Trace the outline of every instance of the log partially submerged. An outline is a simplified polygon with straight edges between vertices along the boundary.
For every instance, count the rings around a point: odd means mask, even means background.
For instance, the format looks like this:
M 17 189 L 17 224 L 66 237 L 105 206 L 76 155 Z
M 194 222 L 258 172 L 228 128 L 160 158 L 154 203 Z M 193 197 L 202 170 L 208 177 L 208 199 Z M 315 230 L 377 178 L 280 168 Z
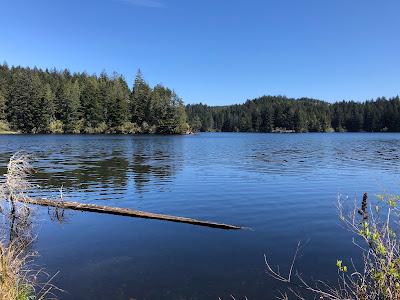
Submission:
M 94 204 L 88 204 L 76 202 L 66 201 L 59 201 L 41 198 L 42 199 L 25 198 L 21 198 L 23 199 L 18 199 L 18 201 L 30 204 L 42 206 L 59 208 L 63 209 L 67 209 L 92 212 L 101 213 L 124 216 L 143 218 L 153 219 L 184 223 L 195 225 L 224 229 L 229 230 L 235 230 L 242 229 L 242 227 L 221 223 L 198 220 L 190 218 L 169 215 L 154 213 L 130 209 L 96 205 Z

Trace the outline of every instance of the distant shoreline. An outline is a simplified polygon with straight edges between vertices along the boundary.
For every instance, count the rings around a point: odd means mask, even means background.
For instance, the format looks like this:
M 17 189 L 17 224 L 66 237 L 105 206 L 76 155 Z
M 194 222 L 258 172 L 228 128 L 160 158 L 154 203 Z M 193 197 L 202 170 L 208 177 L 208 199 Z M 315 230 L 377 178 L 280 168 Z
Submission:
M 377 134 L 384 133 L 382 134 L 396 133 L 400 133 L 400 132 L 388 131 L 373 132 L 361 131 L 353 132 L 355 131 L 347 131 L 315 132 L 297 132 L 291 131 L 283 132 L 279 131 L 271 132 L 238 132 L 234 131 L 230 132 L 221 132 L 217 131 L 209 132 L 198 132 L 178 134 L 169 134 L 147 133 L 137 133 L 133 134 L 131 133 L 127 134 L 119 133 L 24 133 L 18 132 L 11 131 L 7 132 L 0 132 L 0 136 L 10 136 L 14 135 L 21 136 L 75 136 L 166 136 L 183 136 L 212 133 L 219 134 L 227 134 L 225 133 L 234 134 L 275 134 L 273 135 L 282 134 L 286 135 L 289 134 L 296 134 L 294 135 L 303 134 L 352 134 L 356 133 L 367 134 Z

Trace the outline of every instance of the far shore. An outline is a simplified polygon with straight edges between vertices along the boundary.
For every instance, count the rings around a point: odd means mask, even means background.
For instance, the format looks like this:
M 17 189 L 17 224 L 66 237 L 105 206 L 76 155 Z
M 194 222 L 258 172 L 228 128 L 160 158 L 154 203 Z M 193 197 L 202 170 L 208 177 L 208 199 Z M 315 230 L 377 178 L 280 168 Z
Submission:
M 17 131 L 7 130 L 0 130 L 0 136 L 3 135 L 52 135 L 56 136 L 57 135 L 79 135 L 86 136 L 93 135 L 105 135 L 103 136 L 113 135 L 118 136 L 116 135 L 125 136 L 131 135 L 134 136 L 177 136 L 196 135 L 200 133 L 254 133 L 261 134 L 265 133 L 272 134 L 291 134 L 314 133 L 328 133 L 326 134 L 333 133 L 400 133 L 393 131 L 378 131 L 374 132 L 360 131 L 332 131 L 316 132 L 312 131 L 308 132 L 297 132 L 293 130 L 280 131 L 276 130 L 269 132 L 248 132 L 232 131 L 228 132 L 222 131 L 208 131 L 190 132 L 178 134 L 170 134 L 148 133 L 25 133 Z

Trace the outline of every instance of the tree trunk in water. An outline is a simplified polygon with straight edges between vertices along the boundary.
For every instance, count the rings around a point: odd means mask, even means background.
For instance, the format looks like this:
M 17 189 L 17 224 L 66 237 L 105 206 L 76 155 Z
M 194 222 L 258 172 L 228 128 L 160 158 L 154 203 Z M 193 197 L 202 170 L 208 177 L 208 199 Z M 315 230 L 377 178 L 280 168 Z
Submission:
M 47 199 L 41 199 L 26 198 L 22 199 L 18 199 L 18 201 L 30 204 L 64 209 L 68 209 L 108 214 L 124 216 L 144 218 L 161 220 L 184 223 L 195 225 L 202 226 L 217 228 L 229 230 L 235 230 L 242 229 L 242 227 L 228 224 L 205 221 L 199 220 L 183 217 L 167 215 L 163 214 L 153 213 L 130 209 L 96 205 L 92 204 L 86 204 L 77 202 L 63 201 L 59 201 Z

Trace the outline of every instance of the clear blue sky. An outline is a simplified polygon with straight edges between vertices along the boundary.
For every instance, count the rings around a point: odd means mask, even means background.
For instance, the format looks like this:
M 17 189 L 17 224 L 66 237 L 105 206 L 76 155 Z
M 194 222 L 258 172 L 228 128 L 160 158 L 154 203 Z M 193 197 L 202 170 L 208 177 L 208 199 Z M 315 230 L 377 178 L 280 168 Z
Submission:
M 86 71 L 90 73 L 99 73 L 103 70 L 120 72 L 131 83 L 138 68 L 142 70 L 146 79 L 152 84 L 160 82 L 175 89 L 186 103 L 201 102 L 214 105 L 242 102 L 247 99 L 265 94 L 279 94 L 294 97 L 307 96 L 331 101 L 344 99 L 363 100 L 381 96 L 394 96 L 400 93 L 400 25 L 399 20 L 400 0 L 151 0 L 0 0 L 0 61 L 6 61 L 11 65 L 68 68 L 72 71 Z

